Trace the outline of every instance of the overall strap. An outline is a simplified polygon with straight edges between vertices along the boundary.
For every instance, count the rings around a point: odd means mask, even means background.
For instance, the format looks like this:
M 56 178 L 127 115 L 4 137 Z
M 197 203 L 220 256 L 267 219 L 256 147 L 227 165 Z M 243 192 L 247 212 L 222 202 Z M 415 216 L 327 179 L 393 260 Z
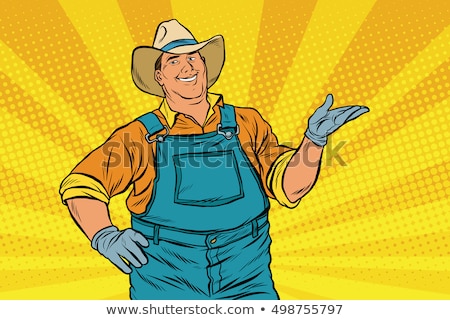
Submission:
M 222 128 L 236 128 L 237 125 L 235 117 L 235 113 L 234 106 L 228 104 L 224 104 L 224 105 L 221 109 L 220 107 L 221 117 L 221 122 Z
M 234 106 L 228 104 L 224 104 L 224 105 L 221 109 L 220 107 L 221 117 L 221 122 L 217 127 L 217 133 L 222 135 L 228 140 L 239 133 L 239 127 L 236 121 L 235 111 Z
M 165 140 L 163 139 L 168 135 L 169 131 L 167 127 L 163 125 L 156 115 L 152 112 L 143 115 L 137 118 L 136 120 L 141 122 L 145 127 L 147 131 L 147 133 L 145 137 L 148 143 L 151 143 L 157 141 L 161 142 Z M 150 140 L 150 137 L 154 135 L 160 131 L 164 129 L 165 127 L 166 131 L 167 132 L 163 135 L 158 135 L 156 139 Z

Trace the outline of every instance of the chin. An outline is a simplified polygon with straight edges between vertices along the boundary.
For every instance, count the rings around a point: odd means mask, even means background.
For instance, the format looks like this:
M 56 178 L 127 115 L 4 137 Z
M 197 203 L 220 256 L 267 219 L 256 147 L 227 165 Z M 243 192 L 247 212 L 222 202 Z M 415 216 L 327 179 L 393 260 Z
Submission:
M 192 90 L 194 91 L 184 92 L 180 92 L 180 96 L 181 96 L 186 99 L 193 99 L 202 97 L 204 95 L 206 96 L 207 91 L 205 90 Z

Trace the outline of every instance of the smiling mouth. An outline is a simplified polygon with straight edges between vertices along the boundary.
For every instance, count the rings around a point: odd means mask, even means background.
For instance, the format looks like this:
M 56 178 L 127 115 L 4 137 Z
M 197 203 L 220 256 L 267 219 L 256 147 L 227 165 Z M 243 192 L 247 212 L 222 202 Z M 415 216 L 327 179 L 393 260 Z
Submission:
M 185 82 L 189 82 L 194 81 L 197 77 L 197 75 L 195 75 L 189 78 L 176 78 L 179 80 Z

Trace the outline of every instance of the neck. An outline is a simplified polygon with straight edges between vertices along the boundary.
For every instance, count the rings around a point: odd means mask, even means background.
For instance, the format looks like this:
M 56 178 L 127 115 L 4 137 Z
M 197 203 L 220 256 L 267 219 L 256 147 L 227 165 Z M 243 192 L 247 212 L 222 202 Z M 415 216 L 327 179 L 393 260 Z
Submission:
M 178 95 L 171 95 L 166 93 L 166 100 L 168 105 L 172 111 L 180 113 L 189 116 L 195 120 L 199 125 L 203 125 L 206 119 L 207 114 L 210 106 L 207 100 L 206 92 L 197 98 L 190 98 L 186 99 Z

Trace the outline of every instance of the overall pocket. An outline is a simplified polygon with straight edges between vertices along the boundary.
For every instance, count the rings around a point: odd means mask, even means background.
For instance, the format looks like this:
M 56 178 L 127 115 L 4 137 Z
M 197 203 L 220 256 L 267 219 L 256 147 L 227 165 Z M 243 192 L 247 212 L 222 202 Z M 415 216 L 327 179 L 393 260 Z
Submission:
M 179 204 L 204 207 L 213 206 L 217 206 L 231 202 L 241 198 L 244 196 L 242 183 L 237 162 L 232 150 L 201 153 L 190 153 L 173 156 L 176 174 L 174 202 Z

